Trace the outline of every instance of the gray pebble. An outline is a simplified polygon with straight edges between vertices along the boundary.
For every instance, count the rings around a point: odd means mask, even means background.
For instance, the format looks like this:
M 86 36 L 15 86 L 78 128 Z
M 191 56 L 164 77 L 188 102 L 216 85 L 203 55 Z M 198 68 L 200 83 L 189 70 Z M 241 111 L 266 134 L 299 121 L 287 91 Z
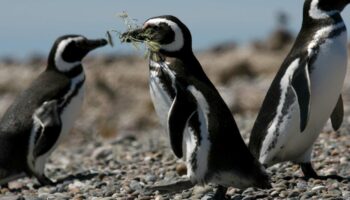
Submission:
M 50 194 L 48 193 L 39 193 L 38 196 L 40 198 L 47 199 Z
M 342 194 L 343 197 L 347 199 L 350 199 L 350 191 L 343 191 Z
M 155 182 L 157 179 L 157 177 L 151 174 L 147 174 L 144 179 L 145 179 L 146 182 Z
M 142 190 L 142 186 L 138 181 L 132 180 L 129 185 L 130 189 L 134 191 L 138 191 Z
M 192 192 L 190 191 L 183 191 L 182 194 L 182 198 L 186 198 L 184 199 L 189 198 L 190 198 L 192 194 Z
M 13 195 L 8 195 L 10 196 L 6 196 L 0 197 L 0 200 L 23 200 L 25 199 L 21 196 Z
M 315 186 L 310 190 L 314 191 L 317 191 L 325 189 L 325 186 L 319 185 Z
M 298 191 L 292 191 L 288 196 L 289 198 L 298 197 L 300 194 L 300 192 Z
M 253 200 L 257 199 L 253 196 L 247 196 L 242 199 L 243 200 Z

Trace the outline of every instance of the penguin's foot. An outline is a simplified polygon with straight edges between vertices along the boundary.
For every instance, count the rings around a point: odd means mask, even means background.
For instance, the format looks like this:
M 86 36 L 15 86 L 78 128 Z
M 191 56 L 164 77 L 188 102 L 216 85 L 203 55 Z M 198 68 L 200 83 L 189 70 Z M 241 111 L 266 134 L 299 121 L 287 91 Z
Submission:
M 224 200 L 229 199 L 226 196 L 227 188 L 223 186 L 219 185 L 218 187 L 217 185 L 217 189 L 215 193 L 214 194 L 212 193 L 208 194 L 201 198 L 201 200 Z
M 151 186 L 146 187 L 145 190 L 147 192 L 151 191 L 151 192 L 155 191 L 159 191 L 161 193 L 172 193 L 189 189 L 195 186 L 194 185 L 190 180 L 182 180 L 173 183 L 161 185 Z
M 281 178 L 286 181 L 290 181 L 294 179 L 302 179 L 307 180 L 313 177 L 307 177 L 304 175 L 305 176 L 293 175 L 287 175 Z
M 39 175 L 41 176 L 36 176 L 37 179 L 39 183 L 39 185 L 34 185 L 34 188 L 38 188 L 44 186 L 52 186 L 56 184 L 55 182 L 54 182 L 50 179 L 44 175 Z
M 222 200 L 226 199 L 226 197 L 227 187 L 224 187 L 220 185 L 217 187 L 216 193 L 214 195 L 213 199 L 216 200 L 222 199 Z
M 318 175 L 314 169 L 313 168 L 311 164 L 312 163 L 301 163 L 300 166 L 302 171 L 304 175 L 303 179 L 307 180 L 311 179 L 310 178 L 323 180 L 332 179 L 339 181 L 349 180 L 347 179 L 349 178 L 345 178 L 338 175 L 330 175 L 322 176 Z
M 87 172 L 83 172 L 76 174 L 67 176 L 63 178 L 61 178 L 54 182 L 45 176 L 37 176 L 37 178 L 40 184 L 38 185 L 34 185 L 34 188 L 39 188 L 43 186 L 51 185 L 52 186 L 66 182 L 72 182 L 75 180 L 77 180 L 82 181 L 91 179 L 97 176 L 113 176 L 117 174 L 111 173 L 107 173 L 101 174 L 96 172 L 86 171 Z

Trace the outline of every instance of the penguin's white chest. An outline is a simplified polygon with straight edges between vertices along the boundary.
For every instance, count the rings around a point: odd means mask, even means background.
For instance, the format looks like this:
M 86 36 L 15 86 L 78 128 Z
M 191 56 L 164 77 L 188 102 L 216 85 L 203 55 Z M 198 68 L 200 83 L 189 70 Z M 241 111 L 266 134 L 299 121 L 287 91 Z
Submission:
M 164 88 L 159 78 L 150 76 L 149 85 L 150 89 L 150 93 L 152 101 L 161 124 L 163 127 L 167 127 L 167 123 L 168 113 L 170 109 L 172 101 L 169 94 L 167 92 Z
M 153 70 L 150 70 L 149 79 L 149 85 L 151 98 L 157 114 L 161 124 L 163 127 L 167 128 L 167 125 L 168 113 L 172 104 L 173 100 L 170 95 L 168 90 L 165 88 L 173 87 L 165 85 L 161 72 L 161 67 L 160 63 L 155 62 L 151 61 L 150 64 L 153 68 Z M 174 82 L 176 81 L 174 80 L 170 80 Z
M 81 110 L 81 109 L 83 102 L 85 91 L 85 85 L 83 84 L 79 90 L 78 89 L 77 95 L 72 98 L 70 102 L 63 111 L 61 115 L 62 128 L 59 139 L 58 140 L 55 145 L 57 145 L 60 141 L 63 138 L 68 134 L 71 129 Z
M 278 112 L 273 122 L 263 143 L 259 160 L 265 164 L 271 164 L 279 162 L 291 160 L 297 162 L 304 162 L 309 161 L 313 144 L 317 138 L 323 127 L 329 118 L 335 106 L 340 95 L 346 73 L 347 63 L 347 34 L 344 32 L 336 38 L 328 39 L 320 46 L 316 61 L 311 65 L 310 76 L 311 95 L 310 102 L 310 111 L 309 120 L 305 130 L 300 133 L 300 113 L 299 106 L 294 92 L 294 101 L 289 107 L 285 109 L 284 113 Z M 281 88 L 285 103 L 288 97 Z M 274 125 L 279 124 L 275 128 Z M 280 104 L 282 103 L 280 99 Z
M 70 98 L 70 100 L 62 112 L 60 116 L 62 127 L 61 126 L 61 131 L 59 135 L 59 137 L 56 142 L 51 148 L 49 151 L 42 155 L 34 159 L 32 153 L 33 147 L 31 147 L 31 153 L 29 156 L 29 166 L 36 172 L 40 174 L 40 173 L 44 173 L 44 170 L 46 162 L 48 158 L 65 136 L 68 134 L 80 112 L 82 105 L 84 97 L 85 90 L 85 86 L 83 82 L 83 85 L 78 89 L 76 94 Z M 70 92 L 74 91 L 74 87 L 72 87 Z

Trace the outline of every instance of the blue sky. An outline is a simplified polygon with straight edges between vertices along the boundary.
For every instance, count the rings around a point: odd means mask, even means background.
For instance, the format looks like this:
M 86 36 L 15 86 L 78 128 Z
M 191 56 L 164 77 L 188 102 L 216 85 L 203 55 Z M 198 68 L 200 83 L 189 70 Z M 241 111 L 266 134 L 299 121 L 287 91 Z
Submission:
M 220 1 L 206 0 L 179 0 L 175 1 L 157 0 L 144 1 L 140 0 L 105 0 L 101 1 L 93 0 L 61 0 L 57 1 L 39 0 L 32 1 L 10 0 L 2 0 L 0 10 L 0 57 L 8 55 L 15 57 L 26 57 L 35 52 L 47 54 L 53 42 L 58 36 L 69 33 L 82 34 L 88 37 L 105 37 L 105 31 L 110 29 L 125 30 L 123 23 L 115 14 L 125 11 L 134 18 L 138 19 L 140 24 L 149 17 L 165 14 L 171 14 L 180 18 L 191 30 L 193 37 L 193 45 L 195 49 L 205 49 L 212 45 L 230 40 L 245 43 L 252 40 L 266 37 L 275 25 L 275 16 L 278 11 L 286 11 L 291 18 L 290 28 L 294 33 L 298 32 L 300 26 L 303 0 L 224 0 Z M 125 45 L 120 45 L 118 41 L 114 48 L 107 47 L 98 51 L 100 53 L 113 53 L 124 52 L 132 49 Z M 344 12 L 343 16 L 349 27 L 350 21 L 350 8 Z

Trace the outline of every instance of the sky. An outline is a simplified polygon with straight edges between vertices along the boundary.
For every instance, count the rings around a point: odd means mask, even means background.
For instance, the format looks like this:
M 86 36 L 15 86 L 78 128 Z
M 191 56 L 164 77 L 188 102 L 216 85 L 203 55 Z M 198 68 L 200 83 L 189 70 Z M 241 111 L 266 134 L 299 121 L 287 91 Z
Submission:
M 193 40 L 193 46 L 195 50 L 202 50 L 216 44 L 228 41 L 235 41 L 241 44 L 245 44 L 253 40 L 266 38 L 276 24 L 276 14 L 281 11 L 286 12 L 290 18 L 289 26 L 292 32 L 296 34 L 299 30 L 301 23 L 303 0 L 223 0 L 219 1 L 207 0 L 178 0 L 174 1 L 164 0 L 88 0 L 61 0 L 57 1 L 39 0 L 32 1 L 16 0 L 1 0 L 0 13 L 0 57 L 9 56 L 17 58 L 25 58 L 36 53 L 47 55 L 55 39 L 63 34 L 81 34 L 89 38 L 105 37 L 106 30 L 115 29 L 121 31 L 125 31 L 125 26 L 117 14 L 125 11 L 133 18 L 138 19 L 138 23 L 142 24 L 147 18 L 165 14 L 175 15 L 185 23 L 192 32 Z M 101 49 L 96 53 L 122 53 L 134 51 L 129 45 L 119 43 L 116 39 L 116 46 Z M 350 7 L 343 14 L 344 19 L 350 26 Z

